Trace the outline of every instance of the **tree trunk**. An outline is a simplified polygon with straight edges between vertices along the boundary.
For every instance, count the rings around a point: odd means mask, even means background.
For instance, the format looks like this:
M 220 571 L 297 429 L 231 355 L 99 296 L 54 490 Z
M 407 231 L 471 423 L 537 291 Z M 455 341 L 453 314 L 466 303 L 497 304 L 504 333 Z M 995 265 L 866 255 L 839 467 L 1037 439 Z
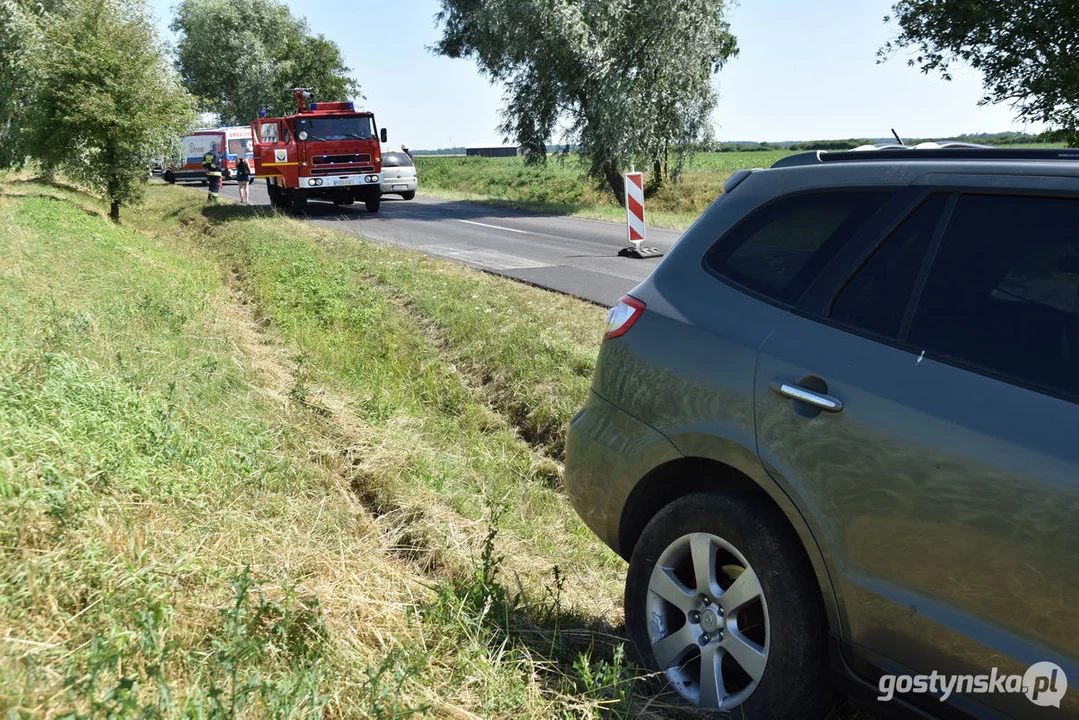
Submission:
M 656 158 L 653 163 L 652 172 L 644 189 L 646 199 L 652 196 L 657 192 L 666 184 L 666 177 L 663 165 L 660 159 Z
M 610 188 L 614 194 L 619 205 L 625 207 L 625 195 L 624 178 L 615 163 L 611 162 L 606 162 L 603 167 L 604 175 Z
M 120 203 L 113 199 L 110 203 L 110 219 L 113 221 L 118 223 L 120 219 Z

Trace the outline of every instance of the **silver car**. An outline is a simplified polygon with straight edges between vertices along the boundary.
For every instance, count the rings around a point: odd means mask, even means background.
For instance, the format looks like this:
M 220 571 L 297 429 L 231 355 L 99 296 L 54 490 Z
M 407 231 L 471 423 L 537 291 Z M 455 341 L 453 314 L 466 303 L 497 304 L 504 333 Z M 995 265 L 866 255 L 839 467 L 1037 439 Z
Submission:
M 1079 719 L 1079 357 L 1079 150 L 927 148 L 793 154 L 766 170 L 741 171 L 645 280 L 611 310 L 586 406 L 570 424 L 565 454 L 564 486 L 585 523 L 628 562 L 624 623 L 641 662 L 687 702 L 751 720 L 824 720 L 837 690 L 872 704 L 883 712 L 924 718 Z
M 405 200 L 412 200 L 416 193 L 418 182 L 416 169 L 411 157 L 405 152 L 383 152 L 382 159 L 383 179 L 381 187 L 382 194 L 398 194 Z

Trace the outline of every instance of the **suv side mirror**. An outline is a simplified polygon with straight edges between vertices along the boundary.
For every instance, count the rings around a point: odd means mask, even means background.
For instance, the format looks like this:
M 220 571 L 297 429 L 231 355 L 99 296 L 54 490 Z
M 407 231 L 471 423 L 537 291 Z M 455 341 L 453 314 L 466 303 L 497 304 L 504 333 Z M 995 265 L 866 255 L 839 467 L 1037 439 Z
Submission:
M 387 142 L 387 132 L 386 128 L 382 128 L 380 134 L 380 138 L 383 143 Z

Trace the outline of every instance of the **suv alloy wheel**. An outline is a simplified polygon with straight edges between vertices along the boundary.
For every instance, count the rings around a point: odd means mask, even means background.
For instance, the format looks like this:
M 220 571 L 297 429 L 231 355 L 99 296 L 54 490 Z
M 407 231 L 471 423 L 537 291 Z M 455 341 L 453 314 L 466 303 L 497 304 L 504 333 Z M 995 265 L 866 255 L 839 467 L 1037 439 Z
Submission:
M 824 614 L 811 569 L 791 530 L 773 512 L 744 497 L 711 492 L 686 495 L 661 510 L 646 527 L 634 550 L 627 578 L 625 603 L 627 628 L 645 667 L 659 672 L 667 687 L 695 706 L 740 712 L 750 718 L 822 718 L 832 702 L 827 670 Z

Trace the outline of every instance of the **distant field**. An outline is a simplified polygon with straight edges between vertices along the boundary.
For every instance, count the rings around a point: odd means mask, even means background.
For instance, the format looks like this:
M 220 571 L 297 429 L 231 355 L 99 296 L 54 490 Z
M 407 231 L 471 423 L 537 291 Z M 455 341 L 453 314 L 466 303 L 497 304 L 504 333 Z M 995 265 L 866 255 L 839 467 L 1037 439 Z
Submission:
M 439 197 L 476 201 L 536 211 L 618 221 L 624 220 L 624 211 L 609 190 L 588 177 L 582 164 L 573 156 L 550 155 L 545 166 L 526 166 L 522 157 L 498 158 L 458 156 L 419 156 L 415 158 L 420 179 L 420 193 Z M 683 230 L 722 193 L 723 184 L 733 172 L 744 168 L 768 167 L 778 160 L 794 153 L 788 150 L 765 150 L 698 153 L 689 158 L 686 169 L 678 183 L 645 200 L 646 219 L 649 226 Z M 1008 147 L 1015 149 L 1063 147 L 1063 144 L 1022 144 Z
M 540 211 L 612 220 L 622 220 L 624 212 L 608 189 L 587 177 L 584 166 L 575 158 L 552 155 L 544 166 L 526 166 L 522 158 L 495 158 L 448 156 L 419 156 L 415 158 L 420 179 L 420 194 L 481 201 Z M 774 151 L 703 153 L 692 156 L 682 177 L 677 184 L 664 189 L 646 201 L 646 215 L 650 225 L 675 229 L 685 228 L 722 193 L 723 182 L 736 170 L 754 167 L 767 167 L 791 152 L 780 150 Z

